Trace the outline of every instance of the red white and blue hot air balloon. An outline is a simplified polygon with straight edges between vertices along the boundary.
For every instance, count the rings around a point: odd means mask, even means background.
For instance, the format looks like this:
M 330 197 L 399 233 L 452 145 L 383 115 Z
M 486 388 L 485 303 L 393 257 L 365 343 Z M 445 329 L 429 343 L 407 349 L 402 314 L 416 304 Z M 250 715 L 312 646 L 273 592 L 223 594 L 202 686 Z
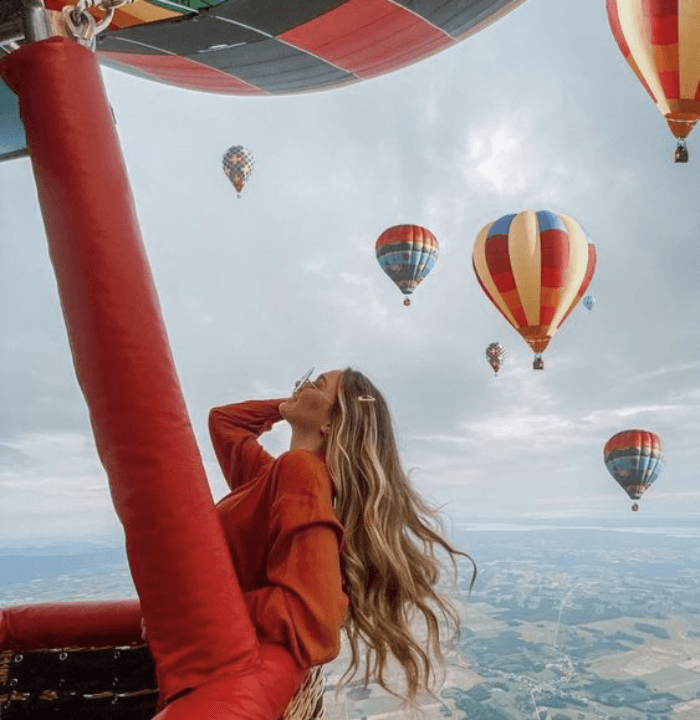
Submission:
M 432 231 L 417 225 L 399 225 L 388 228 L 380 235 L 375 244 L 375 252 L 380 266 L 405 296 L 404 305 L 410 306 L 409 296 L 429 273 L 436 263 L 438 255 L 438 242 Z
M 608 470 L 617 483 L 621 486 L 632 500 L 637 501 L 656 479 L 664 468 L 664 458 L 662 444 L 660 437 L 652 432 L 640 429 L 629 429 L 617 433 L 610 438 L 605 445 L 603 451 L 604 461 Z M 633 511 L 638 510 L 638 505 L 635 501 L 632 506 Z

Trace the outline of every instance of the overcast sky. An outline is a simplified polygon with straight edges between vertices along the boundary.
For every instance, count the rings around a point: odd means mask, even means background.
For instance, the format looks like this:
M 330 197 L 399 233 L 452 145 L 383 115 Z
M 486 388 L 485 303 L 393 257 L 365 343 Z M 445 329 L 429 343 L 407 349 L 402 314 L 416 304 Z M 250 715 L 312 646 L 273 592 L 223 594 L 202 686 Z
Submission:
M 659 433 L 665 442 L 666 470 L 641 503 L 644 517 L 700 516 L 698 472 L 700 425 L 700 205 L 698 198 L 700 139 L 690 136 L 690 164 L 673 164 L 674 142 L 660 115 L 620 55 L 610 32 L 602 0 L 529 0 L 497 23 L 455 47 L 396 73 L 328 92 L 277 98 L 237 98 L 176 89 L 105 69 L 104 74 L 187 403 L 216 499 L 226 491 L 205 430 L 208 409 L 217 404 L 289 394 L 294 380 L 312 365 L 318 371 L 350 365 L 367 373 L 389 398 L 404 459 L 418 487 L 451 517 L 628 517 L 630 502 L 602 464 L 602 445 L 615 431 L 638 426 Z M 0 164 L 0 301 L 4 310 L 0 346 L 0 539 L 119 534 L 69 354 L 28 159 Z M 474 237 L 488 221 L 524 209 L 564 212 L 582 223 L 598 248 L 598 264 L 591 288 L 598 302 L 593 312 L 577 307 L 545 352 L 546 371 L 533 372 L 530 349 L 483 296 L 470 265 Z M 441 245 L 438 263 L 405 309 L 400 293 L 375 262 L 374 241 L 384 228 L 412 222 L 432 229 Z M 221 154 L 236 143 L 254 152 L 257 165 L 240 200 L 221 171 Z M 498 377 L 488 368 L 483 351 L 492 340 L 501 342 L 509 353 Z M 275 455 L 287 449 L 289 429 L 280 425 L 263 440 Z

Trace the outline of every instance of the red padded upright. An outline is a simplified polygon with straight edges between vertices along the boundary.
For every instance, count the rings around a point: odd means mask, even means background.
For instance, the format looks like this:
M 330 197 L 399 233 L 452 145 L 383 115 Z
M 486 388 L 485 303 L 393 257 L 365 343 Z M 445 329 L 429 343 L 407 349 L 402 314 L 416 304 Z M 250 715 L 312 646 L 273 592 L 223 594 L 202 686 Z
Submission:
M 225 690 L 226 713 L 220 717 L 271 719 L 281 712 L 303 676 L 285 650 L 260 654 L 257 640 L 229 557 L 179 385 L 140 232 L 124 163 L 95 54 L 62 37 L 24 46 L 3 60 L 0 70 L 19 100 L 77 376 L 89 409 L 98 452 L 106 471 L 115 508 L 124 526 L 129 563 L 141 603 L 163 697 L 213 683 Z M 248 699 L 252 683 L 259 703 L 257 710 L 249 705 L 237 715 L 236 692 Z M 270 656 L 274 666 L 264 665 Z

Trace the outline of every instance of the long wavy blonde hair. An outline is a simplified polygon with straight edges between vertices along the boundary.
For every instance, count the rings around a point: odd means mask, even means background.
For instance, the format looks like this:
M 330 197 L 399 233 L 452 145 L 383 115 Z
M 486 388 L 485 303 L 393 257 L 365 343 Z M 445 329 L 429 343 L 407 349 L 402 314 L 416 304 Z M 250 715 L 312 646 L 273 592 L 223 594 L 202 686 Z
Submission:
M 420 691 L 432 692 L 435 676 L 432 659 L 444 666 L 439 615 L 454 628 L 451 640 L 459 636 L 460 616 L 453 604 L 435 589 L 442 569 L 435 552 L 438 547 L 447 552 L 457 576 L 456 555 L 469 558 L 473 567 L 470 590 L 476 576 L 476 566 L 470 556 L 452 547 L 442 536 L 443 526 L 437 511 L 428 504 L 413 487 L 401 464 L 388 405 L 379 390 L 360 372 L 347 368 L 342 372 L 337 399 L 331 411 L 331 421 L 325 447 L 326 460 L 336 491 L 335 511 L 346 532 L 345 547 L 341 558 L 345 592 L 349 595 L 350 604 L 344 628 L 351 653 L 350 664 L 341 679 L 340 687 L 346 686 L 357 673 L 362 659 L 360 645 L 364 645 L 364 685 L 373 677 L 387 691 L 407 702 L 413 702 Z M 405 673 L 406 689 L 399 693 L 387 680 L 387 661 L 391 653 Z M 415 616 L 424 621 L 426 632 L 419 638 L 412 627 Z

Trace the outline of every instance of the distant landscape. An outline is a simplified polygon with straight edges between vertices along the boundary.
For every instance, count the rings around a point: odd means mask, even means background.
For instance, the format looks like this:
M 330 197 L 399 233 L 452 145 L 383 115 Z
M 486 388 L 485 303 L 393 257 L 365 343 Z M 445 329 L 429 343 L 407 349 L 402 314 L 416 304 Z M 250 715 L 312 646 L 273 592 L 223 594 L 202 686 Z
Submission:
M 455 542 L 475 558 L 479 572 L 476 588 L 467 596 L 469 566 L 464 562 L 458 589 L 451 591 L 463 617 L 460 640 L 449 654 L 446 681 L 437 698 L 426 696 L 421 700 L 425 720 L 447 717 L 472 720 L 699 720 L 700 711 L 700 529 L 695 522 L 624 521 L 580 521 L 576 527 L 553 521 L 536 525 L 508 523 L 463 523 L 454 531 Z M 366 691 L 357 684 L 333 704 L 329 696 L 329 720 L 349 718 L 395 719 L 411 717 L 393 698 L 373 684 Z M 344 670 L 343 654 L 331 667 Z
M 695 521 L 637 519 L 529 523 L 456 521 L 451 538 L 474 557 L 478 566 L 478 581 L 468 596 L 469 564 L 462 562 L 457 585 L 444 584 L 462 614 L 461 637 L 449 652 L 445 683 L 435 697 L 427 695 L 420 700 L 424 720 L 446 717 L 473 720 L 698 720 L 700 716 L 700 531 Z M 37 548 L 0 548 L 0 605 L 51 600 L 131 597 L 135 595 L 122 547 L 94 542 L 72 542 Z M 366 690 L 357 681 L 336 695 L 335 688 L 347 660 L 345 647 L 337 660 L 326 667 L 328 720 L 409 718 L 411 712 L 400 709 L 398 701 L 372 683 Z
M 136 593 L 129 573 L 124 548 L 111 542 L 75 540 L 77 541 L 60 541 L 37 547 L 0 547 L 0 605 L 70 599 L 103 599 L 133 597 Z

